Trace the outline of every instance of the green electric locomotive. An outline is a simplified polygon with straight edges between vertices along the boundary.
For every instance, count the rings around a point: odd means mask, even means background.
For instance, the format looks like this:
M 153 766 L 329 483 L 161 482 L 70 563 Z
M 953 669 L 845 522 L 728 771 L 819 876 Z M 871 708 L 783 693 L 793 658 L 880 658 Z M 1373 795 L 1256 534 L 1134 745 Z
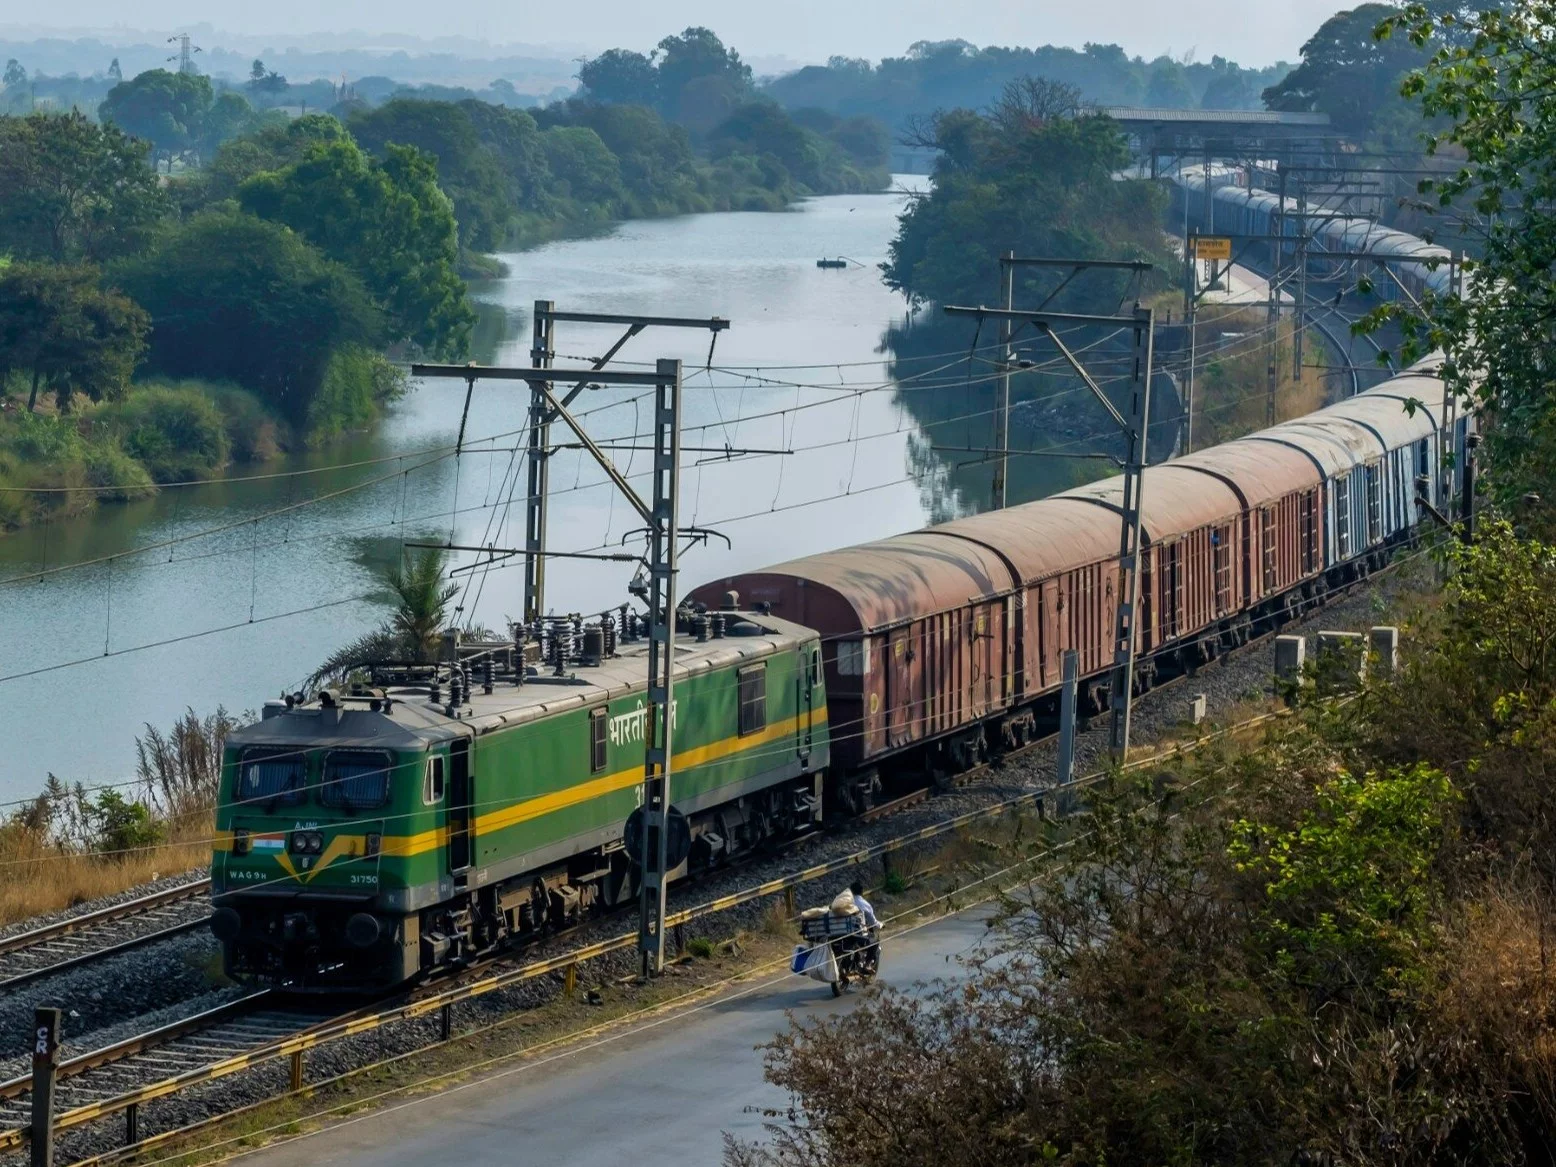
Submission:
M 399 983 L 495 949 L 511 938 L 567 923 L 636 895 L 636 872 L 626 853 L 625 824 L 641 799 L 646 713 L 647 644 L 617 637 L 613 620 L 552 624 L 541 651 L 521 633 L 513 643 L 461 646 L 451 637 L 439 665 L 379 664 L 350 688 L 267 704 L 262 721 L 232 733 L 226 742 L 213 864 L 213 930 L 223 946 L 226 970 L 237 979 L 306 991 L 371 989 Z M 678 875 L 804 830 L 819 822 L 830 746 L 817 633 L 769 615 L 729 610 L 701 616 L 682 611 L 675 661 L 671 803 L 691 827 L 692 847 Z

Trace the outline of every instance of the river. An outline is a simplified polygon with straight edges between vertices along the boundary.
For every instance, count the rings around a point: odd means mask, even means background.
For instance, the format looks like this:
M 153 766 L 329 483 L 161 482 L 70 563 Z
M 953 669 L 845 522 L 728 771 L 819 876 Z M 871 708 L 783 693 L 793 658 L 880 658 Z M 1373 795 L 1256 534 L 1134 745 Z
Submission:
M 0 618 L 0 693 L 9 712 L 0 801 L 31 796 L 49 774 L 89 784 L 123 781 L 134 772 L 134 739 L 147 723 L 164 728 L 185 709 L 247 711 L 302 680 L 327 653 L 374 627 L 385 616 L 374 573 L 408 541 L 443 540 L 509 547 L 523 542 L 521 434 L 528 394 L 513 382 L 480 382 L 471 397 L 464 452 L 454 458 L 465 388 L 458 380 L 418 383 L 373 433 L 322 452 L 235 471 L 241 480 L 164 490 L 158 498 L 0 539 Z M 906 310 L 878 274 L 904 193 L 816 198 L 785 214 L 716 214 L 623 224 L 607 234 L 503 257 L 512 274 L 478 286 L 477 356 L 484 362 L 527 365 L 533 300 L 547 297 L 562 310 L 728 318 L 710 359 L 707 332 L 651 328 L 627 343 L 616 364 L 635 369 L 667 356 L 686 362 L 683 471 L 682 522 L 721 532 L 682 555 L 683 584 L 921 525 L 936 483 L 915 472 L 908 442 L 917 429 L 888 378 L 881 336 Z M 562 449 L 552 460 L 551 547 L 576 550 L 618 545 L 640 523 L 583 451 Z M 556 559 L 549 567 L 548 608 L 589 612 L 622 603 L 629 566 Z M 594 436 L 627 445 L 651 420 L 639 388 L 588 391 L 576 402 Z M 513 565 L 465 576 L 464 616 L 496 628 L 521 612 L 521 572 Z M 558 323 L 557 365 L 576 366 L 608 349 L 619 328 Z M 615 454 L 638 488 L 647 491 L 647 453 L 620 448 Z M 843 271 L 816 268 L 823 255 L 855 260 Z

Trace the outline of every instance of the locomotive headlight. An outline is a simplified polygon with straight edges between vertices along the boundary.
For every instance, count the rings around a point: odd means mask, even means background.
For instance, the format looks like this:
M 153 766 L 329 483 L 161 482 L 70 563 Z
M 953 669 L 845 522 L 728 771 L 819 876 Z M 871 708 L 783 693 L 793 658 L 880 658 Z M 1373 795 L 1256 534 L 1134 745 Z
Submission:
M 315 831 L 294 831 L 290 839 L 290 851 L 295 854 L 314 855 L 321 853 L 324 845 L 322 833 Z
M 250 842 L 249 831 L 242 829 L 233 831 L 231 854 L 238 856 L 243 856 L 248 854 L 250 850 Z
M 321 833 L 317 832 L 308 832 L 308 845 L 310 854 L 318 854 L 322 852 L 323 846 L 323 838 Z

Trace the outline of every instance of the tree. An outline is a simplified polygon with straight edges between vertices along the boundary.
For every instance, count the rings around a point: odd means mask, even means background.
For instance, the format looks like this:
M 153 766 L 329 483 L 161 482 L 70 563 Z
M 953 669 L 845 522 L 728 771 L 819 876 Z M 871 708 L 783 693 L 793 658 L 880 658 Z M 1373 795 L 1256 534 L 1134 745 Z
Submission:
M 122 71 L 118 58 L 114 56 L 107 71 L 107 77 L 116 84 L 123 81 Z
M 562 194 L 586 204 L 609 207 L 621 194 L 621 175 L 617 159 L 593 129 L 580 126 L 557 126 L 547 131 L 542 137 L 549 172 L 560 185 Z
M 398 602 L 390 625 L 410 648 L 415 660 L 429 660 L 438 648 L 442 629 L 447 621 L 450 607 L 461 591 L 457 583 L 444 580 L 445 555 L 440 549 L 422 549 L 416 554 L 390 568 L 384 578 Z
M 14 57 L 7 60 L 3 76 L 0 81 L 6 88 L 23 85 L 27 82 L 27 72 Z
M 401 97 L 392 99 L 380 107 L 352 114 L 349 125 L 352 133 L 365 149 L 383 158 L 390 143 L 416 147 L 435 158 L 440 185 L 453 200 L 461 247 L 476 251 L 492 251 L 505 241 L 515 211 L 513 192 L 494 153 L 484 145 L 469 111 L 458 104 Z
M 1551 271 L 1556 249 L 1556 64 L 1549 47 L 1556 20 L 1556 3 L 1537 0 L 1471 15 L 1435 12 L 1421 3 L 1388 15 L 1379 28 L 1386 46 L 1404 40 L 1413 56 L 1427 55 L 1427 65 L 1404 82 L 1404 91 L 1426 114 L 1447 124 L 1428 141 L 1431 154 L 1445 153 L 1459 161 L 1448 177 L 1424 182 L 1421 190 L 1471 237 L 1480 257 L 1468 266 L 1468 297 L 1428 295 L 1419 314 L 1396 305 L 1379 314 L 1401 318 L 1409 334 L 1404 357 L 1437 348 L 1447 355 L 1442 374 L 1455 393 L 1478 406 L 1487 437 L 1488 479 L 1503 502 L 1513 502 L 1530 490 L 1551 498 L 1556 457 L 1556 403 L 1550 388 L 1551 321 L 1556 320 L 1556 280 Z
M 475 317 L 455 268 L 458 244 L 452 205 L 437 185 L 436 167 L 429 156 L 410 146 L 388 146 L 383 161 L 371 159 L 347 138 L 312 145 L 302 159 L 285 169 L 256 176 L 239 188 L 240 205 L 253 214 L 288 225 L 329 257 L 346 265 L 363 281 L 386 316 L 396 339 L 411 341 L 427 351 L 449 358 L 464 356 Z
M 251 92 L 256 97 L 273 97 L 286 91 L 288 83 L 284 76 L 273 70 L 267 70 L 262 60 L 256 58 L 252 63 L 248 85 Z
M 450 609 L 461 590 L 455 582 L 445 581 L 446 555 L 441 549 L 424 548 L 384 569 L 382 580 L 395 607 L 388 621 L 332 653 L 309 678 L 309 684 L 343 680 L 355 670 L 374 661 L 402 660 L 425 661 L 433 659 L 439 648 L 442 631 L 449 621 Z
M 694 82 L 704 82 L 701 93 L 731 93 L 737 100 L 748 92 L 751 86 L 751 69 L 741 61 L 738 53 L 728 47 L 710 30 L 704 27 L 689 27 L 680 35 L 667 37 L 659 42 L 658 85 L 661 106 L 669 116 L 684 122 L 686 115 L 694 112 L 695 101 L 688 100 L 687 88 Z M 710 87 L 707 82 L 719 83 Z
M 146 166 L 147 149 L 113 125 L 96 125 L 77 111 L 64 114 L 37 113 L 26 117 L 0 117 L 0 225 L 0 250 L 22 258 L 48 258 L 56 262 L 101 261 L 139 249 L 168 208 L 155 176 Z
M 659 75 L 654 65 L 654 57 L 623 49 L 611 49 L 583 63 L 578 74 L 583 96 L 590 100 L 606 103 L 643 105 L 652 107 L 659 103 Z
M 303 425 L 335 351 L 346 345 L 380 346 L 386 335 L 384 319 L 360 279 L 342 265 L 326 258 L 290 228 L 238 212 L 206 211 L 169 233 L 154 251 L 121 265 L 117 274 L 121 287 L 150 313 L 153 328 L 147 365 L 169 375 L 232 381 L 253 391 L 294 424 Z
M 214 102 L 214 92 L 209 78 L 197 73 L 186 73 L 155 69 L 140 74 L 131 80 L 114 85 L 99 108 L 99 117 L 118 126 L 128 133 L 151 143 L 156 157 L 166 159 L 170 165 L 175 158 L 197 149 L 206 118 Z
M 279 124 L 268 124 L 223 142 L 200 174 L 206 201 L 216 202 L 235 197 L 241 184 L 257 174 L 283 169 L 297 162 L 316 144 L 350 139 L 343 124 L 333 116 L 326 114 L 309 114 L 293 119 L 282 118 Z
M 1114 175 L 1128 160 L 1127 146 L 1115 123 L 1101 116 L 1051 116 L 1068 105 L 1070 94 L 1062 90 L 1045 92 L 1037 112 L 1024 99 L 986 116 L 966 110 L 950 110 L 921 127 L 922 140 L 940 151 L 929 196 L 912 201 L 902 215 L 883 270 L 886 283 L 915 302 L 978 303 L 988 299 L 989 272 L 998 270 L 998 257 L 1010 247 L 1023 254 L 1119 259 L 1153 257 L 1163 264 L 1159 227 L 1162 210 L 1159 192 L 1149 184 L 1115 180 Z M 1122 290 L 1101 279 L 1071 293 L 1090 297 L 1076 311 L 1113 310 Z M 1018 300 L 1040 302 L 1054 289 L 1044 273 L 1019 274 Z
M 54 392 L 60 411 L 68 409 L 74 394 L 81 393 L 96 401 L 121 397 L 145 348 L 149 320 L 145 312 L 125 296 L 99 287 L 99 273 L 91 267 L 16 262 L 0 270 L 0 375 L 17 371 L 30 377 L 29 413 L 35 409 L 40 387 Z
M 1394 6 L 1381 3 L 1365 3 L 1330 17 L 1302 47 L 1302 63 L 1277 84 L 1266 89 L 1262 96 L 1269 109 L 1287 111 L 1313 111 L 1327 113 L 1337 130 L 1362 137 L 1370 130 L 1382 111 L 1400 104 L 1399 87 L 1405 73 L 1424 62 L 1425 54 L 1403 37 L 1380 41 L 1374 34 L 1380 23 L 1398 12 Z

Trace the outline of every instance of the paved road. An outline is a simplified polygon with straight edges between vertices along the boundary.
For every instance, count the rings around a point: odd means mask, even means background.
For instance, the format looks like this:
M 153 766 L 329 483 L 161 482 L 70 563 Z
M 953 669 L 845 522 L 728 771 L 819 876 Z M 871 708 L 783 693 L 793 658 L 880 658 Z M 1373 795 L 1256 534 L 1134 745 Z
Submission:
M 751 1138 L 760 1132 L 761 1119 L 747 1108 L 784 1103 L 784 1095 L 763 1081 L 758 1047 L 784 1026 L 786 1009 L 800 1016 L 826 1015 L 853 1007 L 853 993 L 834 1001 L 823 984 L 789 975 L 770 977 L 691 1013 L 536 1066 L 514 1068 L 456 1090 L 420 1096 L 396 1108 L 364 1115 L 315 1135 L 246 1156 L 244 1162 L 265 1167 L 317 1167 L 321 1164 L 372 1162 L 377 1167 L 426 1167 L 427 1163 L 491 1164 L 566 1164 L 570 1167 L 685 1167 L 719 1162 L 723 1130 Z M 900 986 L 957 973 L 954 955 L 972 950 L 986 934 L 982 913 L 966 913 L 886 941 L 883 978 Z

